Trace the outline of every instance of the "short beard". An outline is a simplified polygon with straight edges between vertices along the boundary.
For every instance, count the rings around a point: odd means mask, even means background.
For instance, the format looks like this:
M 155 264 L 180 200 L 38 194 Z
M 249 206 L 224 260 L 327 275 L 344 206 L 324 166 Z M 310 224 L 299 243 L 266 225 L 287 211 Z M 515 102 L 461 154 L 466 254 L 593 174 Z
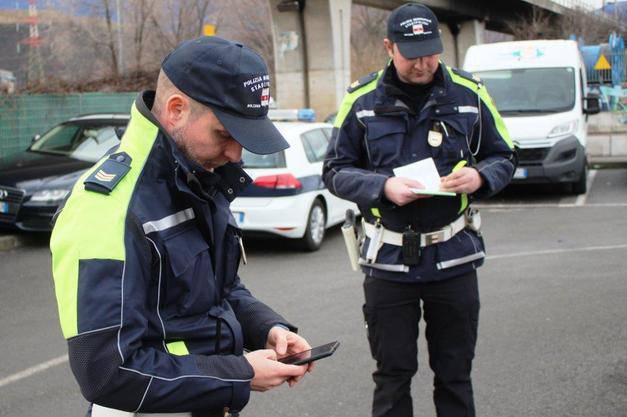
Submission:
M 174 141 L 178 147 L 189 160 L 194 161 L 202 165 L 202 161 L 197 161 L 192 155 L 191 151 L 187 145 L 188 129 L 188 125 L 187 124 L 174 129 L 170 134 Z M 202 115 L 205 108 L 203 105 L 191 99 L 190 100 L 190 112 L 188 120 L 188 123 L 191 123 L 195 121 Z
M 188 148 L 186 139 L 187 135 L 187 130 L 188 130 L 186 125 L 176 128 L 171 132 L 171 136 L 178 147 L 187 158 L 192 161 L 196 161 L 193 157 L 189 148 Z
M 187 125 L 180 127 L 173 130 L 170 135 L 179 149 L 184 154 L 187 159 L 196 163 L 206 170 L 208 171 L 212 171 L 214 167 L 215 163 L 213 160 L 201 161 L 194 157 L 191 150 L 187 144 Z

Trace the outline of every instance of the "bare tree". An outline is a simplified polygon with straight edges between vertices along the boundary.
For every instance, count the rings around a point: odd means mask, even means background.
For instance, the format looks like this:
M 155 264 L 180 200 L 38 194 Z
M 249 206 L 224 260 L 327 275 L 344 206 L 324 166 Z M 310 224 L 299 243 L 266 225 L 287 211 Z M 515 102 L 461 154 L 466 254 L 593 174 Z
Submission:
M 150 19 L 161 42 L 161 51 L 164 53 L 172 49 L 184 40 L 194 38 L 202 34 L 203 28 L 208 17 L 214 14 L 217 8 L 215 0 L 213 3 L 209 0 L 158 0 L 154 8 Z
M 208 11 L 210 0 L 194 0 L 194 4 L 196 13 L 196 19 L 197 25 L 196 36 L 200 36 L 203 32 L 203 29 Z
M 189 12 L 187 5 L 188 1 L 183 1 L 162 0 L 150 18 L 155 29 L 156 29 L 159 40 L 158 44 L 165 50 L 170 50 L 185 38 L 184 30 L 189 28 L 187 16 Z
M 101 0 L 105 15 L 105 20 L 107 31 L 108 36 L 106 45 L 109 50 L 111 58 L 110 65 L 111 63 L 111 73 L 114 78 L 119 78 L 118 63 L 118 57 L 117 50 L 115 46 L 115 37 L 112 25 L 111 13 L 109 0 Z
M 594 14 L 579 8 L 571 9 L 571 10 L 561 18 L 561 32 L 563 37 L 567 37 L 573 34 L 583 38 L 587 44 L 596 44 L 608 42 L 608 37 L 611 32 L 623 33 L 624 31 L 619 20 L 603 14 Z
M 562 15 L 553 15 L 534 6 L 530 15 L 522 16 L 515 20 L 508 22 L 507 27 L 516 40 L 549 39 L 566 39 L 572 34 L 583 37 L 588 44 L 593 44 L 607 41 L 608 35 L 613 31 L 621 33 L 620 23 L 606 16 L 595 14 L 580 8 L 572 8 Z
M 94 29 L 93 25 L 85 24 L 75 16 L 57 16 L 47 37 L 48 41 L 49 53 L 45 58 L 46 65 L 51 67 L 50 74 L 55 78 L 68 81 L 81 82 L 90 77 L 101 77 L 107 75 L 108 71 L 102 69 L 108 67 L 106 58 L 96 52 L 101 48 L 95 48 L 96 43 L 88 29 Z
M 130 3 L 131 9 L 130 13 L 132 20 L 133 42 L 135 65 L 135 72 L 139 72 L 142 71 L 142 60 L 144 51 L 146 36 L 148 32 L 148 25 L 152 15 L 152 11 L 155 4 L 155 0 L 137 0 Z
M 560 33 L 559 26 L 551 14 L 537 7 L 531 7 L 531 15 L 522 16 L 507 23 L 507 30 L 513 34 L 515 40 L 549 39 L 554 38 L 558 38 Z
M 231 39 L 241 42 L 257 52 L 263 57 L 268 64 L 270 73 L 274 74 L 274 44 L 270 22 L 271 20 L 268 0 L 239 0 L 237 8 L 229 7 L 229 3 L 225 1 L 222 5 L 222 13 L 217 16 L 220 20 L 219 33 Z
M 386 36 L 387 32 L 387 19 L 390 12 L 379 9 L 358 5 L 352 5 L 352 12 L 351 37 L 351 72 L 352 79 L 356 79 L 370 72 L 380 69 L 384 64 L 387 58 L 387 55 L 383 46 L 383 40 Z
M 269 5 L 266 0 L 240 0 L 236 3 L 228 0 L 135 0 L 131 2 L 121 1 L 124 24 L 121 28 L 116 17 L 114 0 L 41 0 L 50 2 L 48 8 L 40 14 L 40 21 L 45 19 L 48 25 L 45 44 L 41 50 L 47 72 L 52 75 L 47 80 L 44 91 L 130 91 L 148 87 L 152 84 L 163 57 L 182 41 L 194 38 L 201 34 L 206 23 L 214 24 L 220 36 L 240 41 L 260 53 L 268 62 L 270 73 L 274 73 L 273 43 Z M 118 65 L 121 57 L 118 48 L 118 29 L 122 40 L 128 47 L 123 50 L 132 70 L 127 74 L 119 74 Z M 12 21 L 20 21 L 24 12 L 20 12 Z
M 80 51 L 81 46 L 87 46 L 90 51 L 92 56 L 82 56 L 83 60 L 91 59 L 99 63 L 104 59 L 102 63 L 109 68 L 108 75 L 114 78 L 119 78 L 118 63 L 119 57 L 116 45 L 116 34 L 119 29 L 117 23 L 113 19 L 113 6 L 111 0 L 95 0 L 88 2 L 84 0 L 67 0 L 65 3 L 69 10 L 65 17 L 69 22 L 67 29 L 73 38 L 74 46 Z M 108 58 L 103 58 L 102 52 L 103 47 L 107 52 Z M 82 13 L 75 13 L 76 10 L 82 10 Z M 83 12 L 87 9 L 87 13 Z

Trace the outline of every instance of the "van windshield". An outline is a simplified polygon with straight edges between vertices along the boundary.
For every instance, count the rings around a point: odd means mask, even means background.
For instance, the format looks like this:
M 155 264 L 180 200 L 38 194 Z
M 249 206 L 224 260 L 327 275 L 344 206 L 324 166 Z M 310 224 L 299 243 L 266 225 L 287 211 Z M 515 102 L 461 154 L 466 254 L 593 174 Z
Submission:
M 530 113 L 551 113 L 567 111 L 574 107 L 576 94 L 575 72 L 574 68 L 569 67 L 565 68 L 534 68 L 486 71 L 474 73 L 484 82 L 497 108 L 501 114 L 510 116 L 523 115 Z

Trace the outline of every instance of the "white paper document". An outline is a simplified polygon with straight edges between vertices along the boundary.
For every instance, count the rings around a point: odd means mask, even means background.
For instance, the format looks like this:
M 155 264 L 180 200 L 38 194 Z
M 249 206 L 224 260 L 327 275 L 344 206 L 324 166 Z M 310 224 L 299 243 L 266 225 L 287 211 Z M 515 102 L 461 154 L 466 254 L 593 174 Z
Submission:
M 393 171 L 395 176 L 413 179 L 424 185 L 425 189 L 419 189 L 415 188 L 411 190 L 418 194 L 423 194 L 447 196 L 455 196 L 455 193 L 442 191 L 440 189 L 440 177 L 434 162 L 433 158 L 428 158 L 403 166 L 395 168 Z

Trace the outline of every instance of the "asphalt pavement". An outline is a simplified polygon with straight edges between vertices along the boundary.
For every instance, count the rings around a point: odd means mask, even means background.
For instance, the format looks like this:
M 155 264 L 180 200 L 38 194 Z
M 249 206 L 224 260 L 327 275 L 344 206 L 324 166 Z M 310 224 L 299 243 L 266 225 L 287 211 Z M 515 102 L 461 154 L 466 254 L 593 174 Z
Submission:
M 540 416 L 627 417 L 627 169 L 591 170 L 589 193 L 581 197 L 558 194 L 549 187 L 516 187 L 488 203 L 480 203 L 489 258 L 480 270 L 481 307 L 478 343 L 473 375 L 477 415 L 489 417 Z M 259 297 L 300 327 L 300 332 L 314 345 L 339 339 L 341 346 L 333 357 L 319 362 L 314 372 L 293 388 L 284 386 L 266 393 L 253 393 L 243 416 L 268 417 L 368 416 L 370 408 L 374 362 L 368 351 L 361 309 L 363 298 L 360 274 L 350 271 L 339 229 L 331 229 L 321 250 L 314 253 L 297 252 L 288 241 L 248 241 L 249 264 L 239 270 L 244 282 Z M 28 239 L 25 245 L 0 254 L 0 416 L 83 416 L 86 405 L 71 374 L 66 357 L 66 345 L 60 333 L 50 273 L 50 260 L 46 234 Z M 428 366 L 422 330 L 420 342 L 420 370 L 413 382 L 415 416 L 435 416 L 430 394 L 433 376 Z

